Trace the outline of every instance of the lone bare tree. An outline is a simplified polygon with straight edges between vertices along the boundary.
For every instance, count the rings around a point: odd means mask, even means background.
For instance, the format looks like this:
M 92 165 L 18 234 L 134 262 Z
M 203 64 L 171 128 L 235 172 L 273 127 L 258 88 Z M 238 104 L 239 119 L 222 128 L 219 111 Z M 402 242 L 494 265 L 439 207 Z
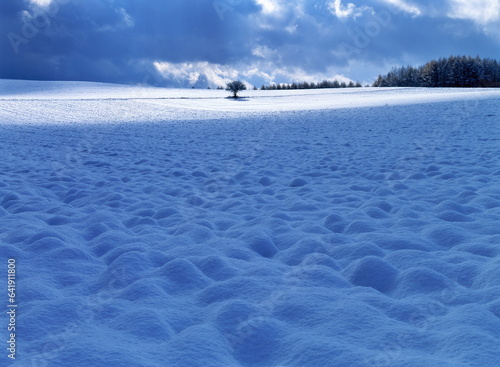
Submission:
M 240 81 L 232 81 L 232 82 L 226 84 L 226 90 L 232 92 L 233 94 L 233 98 L 238 98 L 237 93 L 242 90 L 246 90 L 246 88 L 245 84 Z

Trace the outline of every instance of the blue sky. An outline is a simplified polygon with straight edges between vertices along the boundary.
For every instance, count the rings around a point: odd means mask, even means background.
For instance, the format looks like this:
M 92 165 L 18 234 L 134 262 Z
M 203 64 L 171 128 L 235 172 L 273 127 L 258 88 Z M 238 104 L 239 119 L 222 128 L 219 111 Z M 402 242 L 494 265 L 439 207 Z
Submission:
M 311 81 L 346 77 L 364 83 L 370 83 L 380 74 L 400 65 L 420 65 L 431 59 L 453 55 L 470 55 L 500 59 L 500 0 L 241 0 L 1 0 L 0 5 L 0 78 L 100 81 L 122 83 L 144 83 L 166 86 L 192 86 L 201 87 L 222 85 L 229 80 L 240 79 L 257 86 L 274 82 Z

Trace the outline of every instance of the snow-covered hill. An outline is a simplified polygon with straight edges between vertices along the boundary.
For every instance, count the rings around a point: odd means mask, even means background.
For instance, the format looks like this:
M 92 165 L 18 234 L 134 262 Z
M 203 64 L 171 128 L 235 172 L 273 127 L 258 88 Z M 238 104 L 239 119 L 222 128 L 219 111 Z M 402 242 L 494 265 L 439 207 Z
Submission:
M 0 365 L 25 366 L 165 366 L 398 367 L 402 366 L 479 367 L 500 365 L 500 160 L 500 90 L 355 89 L 292 91 L 244 91 L 240 100 L 225 99 L 227 92 L 215 90 L 170 90 L 89 83 L 0 81 L 0 157 L 0 227 L 1 255 L 6 285 L 8 258 L 16 261 L 16 360 L 9 360 L 5 347 Z M 1 316 L 2 337 L 9 341 L 7 313 Z
M 248 116 L 249 113 L 257 114 L 290 111 L 335 110 L 336 109 L 414 104 L 449 101 L 469 101 L 473 104 L 485 98 L 499 98 L 500 93 L 499 89 L 459 89 L 393 88 L 357 88 L 273 91 L 248 90 L 239 93 L 242 98 L 237 99 L 227 98 L 229 93 L 223 90 L 170 89 L 85 82 L 59 82 L 0 80 L 0 104 L 3 122 L 18 123 L 83 123 L 156 122 L 170 120 L 214 119 L 224 117 Z

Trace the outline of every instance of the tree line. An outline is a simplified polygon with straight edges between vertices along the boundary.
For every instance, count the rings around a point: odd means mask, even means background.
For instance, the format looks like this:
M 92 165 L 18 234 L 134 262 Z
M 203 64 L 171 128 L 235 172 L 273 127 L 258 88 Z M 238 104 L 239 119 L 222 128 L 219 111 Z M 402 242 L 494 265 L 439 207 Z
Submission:
M 340 82 L 336 80 L 331 81 L 325 80 L 317 83 L 311 82 L 312 83 L 307 82 L 279 83 L 278 84 L 264 85 L 261 86 L 260 90 L 281 90 L 304 89 L 313 89 L 336 88 L 342 88 L 363 87 L 359 82 L 354 83 L 352 80 L 348 83 L 344 82 Z
M 419 67 L 406 66 L 393 68 L 386 76 L 379 75 L 377 79 L 372 86 L 375 87 L 500 87 L 500 64 L 497 60 L 486 58 L 463 56 L 452 56 L 437 60 L 433 60 Z

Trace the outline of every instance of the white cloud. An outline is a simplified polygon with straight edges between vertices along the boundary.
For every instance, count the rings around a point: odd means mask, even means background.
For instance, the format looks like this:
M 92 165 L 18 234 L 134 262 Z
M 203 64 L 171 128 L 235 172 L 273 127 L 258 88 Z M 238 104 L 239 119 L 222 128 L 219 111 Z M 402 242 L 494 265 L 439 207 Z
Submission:
M 304 81 L 311 82 L 319 82 L 323 80 L 331 80 L 335 79 L 349 83 L 350 79 L 331 70 L 323 73 L 312 73 L 301 68 L 297 67 L 277 67 L 274 63 L 263 60 L 247 64 L 242 64 L 234 66 L 223 65 L 204 62 L 179 63 L 159 62 L 154 62 L 154 67 L 162 76 L 166 80 L 176 85 L 185 87 L 190 86 L 204 87 L 207 85 L 211 87 L 225 86 L 229 82 L 233 80 L 241 80 L 249 87 L 254 85 L 259 86 L 262 84 L 283 83 L 300 82 Z
M 242 75 L 246 78 L 247 78 L 251 80 L 257 79 L 262 80 L 262 82 L 267 84 L 273 81 L 273 76 L 261 70 L 257 67 L 250 67 L 250 69 L 242 71 Z
M 257 4 L 258 4 L 262 7 L 262 11 L 264 14 L 271 15 L 276 15 L 280 13 L 282 9 L 282 7 L 279 0 L 256 0 Z
M 356 7 L 353 3 L 348 3 L 347 6 L 343 6 L 341 0 L 335 0 L 330 4 L 330 8 L 334 15 L 335 15 L 339 18 L 345 18 L 350 16 L 353 14 Z
M 355 18 L 360 16 L 366 11 L 372 11 L 372 8 L 366 6 L 358 7 L 352 3 L 347 3 L 347 5 L 342 5 L 342 0 L 333 0 L 328 6 L 330 10 L 337 18 L 341 19 L 351 17 Z
M 452 18 L 457 19 L 468 19 L 483 25 L 500 21 L 500 0 L 450 0 L 450 4 L 452 9 L 448 15 Z
M 274 78 L 284 80 L 287 82 L 300 82 L 304 81 L 309 82 L 320 82 L 324 80 L 332 80 L 336 79 L 340 82 L 345 82 L 347 83 L 352 80 L 348 78 L 343 75 L 340 75 L 333 70 L 328 70 L 325 72 L 318 72 L 312 73 L 308 71 L 301 68 L 277 68 L 274 72 Z
M 252 55 L 253 55 L 265 60 L 274 60 L 280 63 L 282 59 L 281 55 L 278 50 L 269 48 L 270 47 L 259 45 L 252 50 Z
M 205 83 L 212 87 L 223 86 L 232 80 L 237 79 L 238 73 L 234 68 L 227 66 L 205 62 L 170 63 L 170 62 L 154 62 L 154 66 L 159 73 L 167 80 L 171 81 L 180 86 L 193 85 L 199 82 Z
M 285 29 L 288 33 L 292 34 L 296 34 L 298 29 L 298 24 L 292 24 L 288 25 Z
M 119 8 L 117 11 L 122 17 L 123 24 L 125 28 L 133 27 L 135 24 L 134 20 L 133 19 L 127 12 L 124 8 Z
M 405 0 L 382 0 L 389 4 L 395 7 L 399 10 L 412 15 L 414 16 L 418 16 L 422 15 L 422 10 L 418 7 L 415 5 L 409 3 Z
M 50 5 L 53 1 L 54 0 L 30 0 L 31 3 L 38 6 L 42 7 L 46 7 Z

